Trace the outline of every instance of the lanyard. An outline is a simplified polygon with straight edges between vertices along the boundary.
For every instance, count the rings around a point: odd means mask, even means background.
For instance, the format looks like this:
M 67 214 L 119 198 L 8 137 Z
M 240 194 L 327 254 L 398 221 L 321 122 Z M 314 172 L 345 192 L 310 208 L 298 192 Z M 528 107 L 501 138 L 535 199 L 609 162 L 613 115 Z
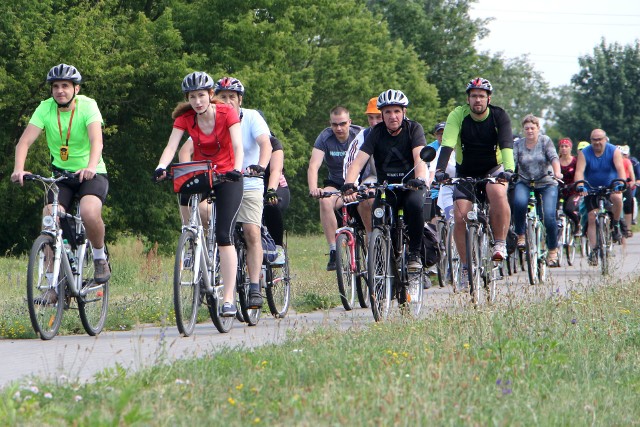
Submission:
M 75 111 L 77 107 L 77 104 L 72 110 L 68 126 L 65 144 L 63 145 L 68 146 L 72 124 L 73 119 Z M 62 144 L 62 129 L 60 117 L 60 112 L 58 108 L 57 110 L 57 118 L 61 142 Z

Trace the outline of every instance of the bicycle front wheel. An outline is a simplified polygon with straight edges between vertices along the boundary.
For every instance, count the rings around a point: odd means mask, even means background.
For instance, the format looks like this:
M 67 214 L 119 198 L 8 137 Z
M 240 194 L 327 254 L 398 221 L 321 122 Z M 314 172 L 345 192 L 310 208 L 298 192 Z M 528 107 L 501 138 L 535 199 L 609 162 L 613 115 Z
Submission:
M 528 276 L 530 285 L 535 285 L 538 281 L 538 250 L 534 225 L 528 221 L 525 232 L 525 254 Z
M 466 234 L 466 245 L 467 257 L 468 275 L 470 291 L 472 298 L 472 302 L 477 305 L 481 300 L 481 290 L 483 287 L 483 281 L 481 268 L 482 264 L 482 259 L 479 233 L 477 225 L 469 225 Z
M 563 248 L 567 247 L 569 236 L 569 225 L 570 221 L 565 217 L 560 217 L 557 222 L 558 222 L 558 266 L 562 266 L 566 252 Z
M 63 315 L 66 285 L 66 276 L 61 267 L 56 284 L 51 283 L 54 266 L 55 240 L 53 236 L 43 234 L 38 237 L 31 248 L 27 272 L 27 301 L 30 318 L 34 331 L 44 340 L 49 340 L 56 336 L 60 327 Z
M 246 263 L 246 251 L 243 246 L 240 246 L 238 250 L 238 272 L 236 280 L 238 296 L 242 321 L 246 322 L 250 326 L 254 326 L 258 324 L 261 312 L 261 308 L 249 308 L 249 291 L 250 285 L 247 266 Z
M 597 244 L 599 255 L 602 275 L 607 275 L 609 272 L 609 256 L 611 233 L 609 219 L 607 214 L 599 214 L 596 225 L 597 235 Z
M 197 319 L 198 310 L 200 303 L 200 283 L 203 265 L 198 276 L 196 278 L 194 267 L 196 263 L 195 255 L 196 243 L 196 235 L 190 231 L 184 231 L 180 236 L 176 252 L 174 267 L 173 297 L 176 322 L 179 333 L 184 336 L 190 336 L 193 332 Z
M 87 240 L 85 247 L 85 253 L 83 263 L 82 278 L 82 287 L 80 291 L 80 295 L 77 299 L 80 318 L 85 331 L 91 336 L 95 336 L 101 332 L 104 326 L 106 321 L 109 297 L 109 287 L 108 283 L 97 284 L 94 280 L 94 266 L 93 251 L 91 243 Z M 105 244 L 105 252 L 110 269 L 111 267 L 107 247 Z
M 355 300 L 355 273 L 351 262 L 352 254 L 355 260 L 355 253 L 354 255 L 355 244 L 353 248 L 349 243 L 349 235 L 342 233 L 336 239 L 336 263 L 337 281 L 340 298 L 344 309 L 348 311 L 352 310 Z
M 547 276 L 547 267 L 546 256 L 548 252 L 548 248 L 546 246 L 546 232 L 544 226 L 541 222 L 538 222 L 536 229 L 536 239 L 538 250 L 537 258 L 538 262 L 538 279 L 539 283 L 545 283 Z
M 225 333 L 229 332 L 233 324 L 235 317 L 224 317 L 222 314 L 224 286 L 221 281 L 220 268 L 220 258 L 217 244 L 214 242 L 210 249 L 211 257 L 211 261 L 213 264 L 213 273 L 211 278 L 213 289 L 213 293 L 207 293 L 206 298 L 209 314 L 212 321 L 217 330 L 221 333 Z
M 274 265 L 268 266 L 266 270 L 267 274 L 267 278 L 266 295 L 269 308 L 272 315 L 277 318 L 284 318 L 287 314 L 290 303 L 290 273 L 288 251 L 285 243 L 283 247 L 285 258 L 284 264 L 280 265 Z
M 369 237 L 368 266 L 368 281 L 370 300 L 372 311 L 375 321 L 380 321 L 387 318 L 389 314 L 391 305 L 393 277 L 391 272 L 389 243 L 384 234 L 383 230 L 379 228 L 375 228 Z
M 575 259 L 576 247 L 575 236 L 574 238 L 575 231 L 575 227 L 572 220 L 568 220 L 566 227 L 566 239 L 565 248 L 567 263 L 569 266 L 573 266 Z
M 361 308 L 370 308 L 370 299 L 367 284 L 367 248 L 365 242 L 365 237 L 366 233 L 362 230 L 356 231 L 356 248 L 355 246 L 356 254 L 356 288 L 359 304 Z
M 445 287 L 448 281 L 447 279 L 448 271 L 448 256 L 444 256 L 447 252 L 447 247 L 446 249 L 449 233 L 449 224 L 445 221 L 440 220 L 437 224 L 438 232 L 439 240 L 438 238 L 439 252 L 440 256 L 437 265 L 437 270 L 438 282 L 440 287 Z

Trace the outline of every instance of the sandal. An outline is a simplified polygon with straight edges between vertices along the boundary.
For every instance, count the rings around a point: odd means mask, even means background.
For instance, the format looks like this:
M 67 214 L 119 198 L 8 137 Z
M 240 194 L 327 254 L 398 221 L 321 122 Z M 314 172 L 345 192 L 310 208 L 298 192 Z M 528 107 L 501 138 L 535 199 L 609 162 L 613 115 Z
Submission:
M 558 250 L 559 249 L 555 249 L 553 250 L 549 250 L 547 257 L 547 266 L 551 267 L 552 268 L 559 267 Z

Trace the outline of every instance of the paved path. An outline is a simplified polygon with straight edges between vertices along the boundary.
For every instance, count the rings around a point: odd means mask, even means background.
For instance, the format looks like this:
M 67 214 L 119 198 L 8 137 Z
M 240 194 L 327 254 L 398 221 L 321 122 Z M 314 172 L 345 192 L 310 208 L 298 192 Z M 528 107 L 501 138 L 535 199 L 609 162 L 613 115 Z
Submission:
M 210 322 L 197 325 L 193 336 L 186 338 L 180 337 L 174 324 L 164 328 L 153 326 L 143 326 L 131 331 L 119 332 L 105 332 L 94 338 L 85 335 L 69 336 L 59 336 L 50 341 L 36 339 L 24 340 L 0 340 L 0 388 L 17 379 L 25 383 L 30 375 L 53 379 L 63 376 L 69 379 L 91 380 L 96 373 L 108 367 L 119 365 L 127 369 L 136 369 L 158 363 L 165 363 L 179 358 L 208 353 L 226 347 L 253 347 L 269 343 L 279 343 L 302 332 L 321 326 L 336 327 L 342 329 L 363 327 L 373 321 L 370 309 L 358 309 L 347 312 L 340 306 L 333 309 L 302 314 L 291 313 L 284 319 L 277 320 L 264 314 L 257 327 L 248 327 L 236 322 L 229 334 L 220 334 Z M 500 280 L 498 302 L 516 296 L 520 298 L 544 298 L 554 293 L 565 294 L 572 289 L 577 289 L 613 281 L 617 278 L 638 277 L 640 258 L 640 236 L 628 239 L 625 247 L 616 246 L 612 278 L 603 278 L 598 269 L 587 266 L 586 260 L 577 255 L 573 267 L 562 267 L 550 270 L 550 279 L 546 284 L 535 287 L 527 286 L 525 272 Z M 436 315 L 438 310 L 468 305 L 468 296 L 454 295 L 449 288 L 437 288 L 426 291 L 425 316 Z

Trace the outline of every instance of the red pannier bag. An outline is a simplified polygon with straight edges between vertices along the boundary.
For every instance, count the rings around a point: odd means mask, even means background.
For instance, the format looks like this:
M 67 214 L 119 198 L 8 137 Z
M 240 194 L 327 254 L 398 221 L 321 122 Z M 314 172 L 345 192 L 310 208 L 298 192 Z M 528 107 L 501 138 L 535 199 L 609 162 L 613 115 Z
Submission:
M 197 161 L 179 163 L 170 165 L 170 172 L 173 177 L 173 188 L 175 193 L 192 194 L 204 193 L 212 190 L 217 174 L 211 161 L 207 160 Z

